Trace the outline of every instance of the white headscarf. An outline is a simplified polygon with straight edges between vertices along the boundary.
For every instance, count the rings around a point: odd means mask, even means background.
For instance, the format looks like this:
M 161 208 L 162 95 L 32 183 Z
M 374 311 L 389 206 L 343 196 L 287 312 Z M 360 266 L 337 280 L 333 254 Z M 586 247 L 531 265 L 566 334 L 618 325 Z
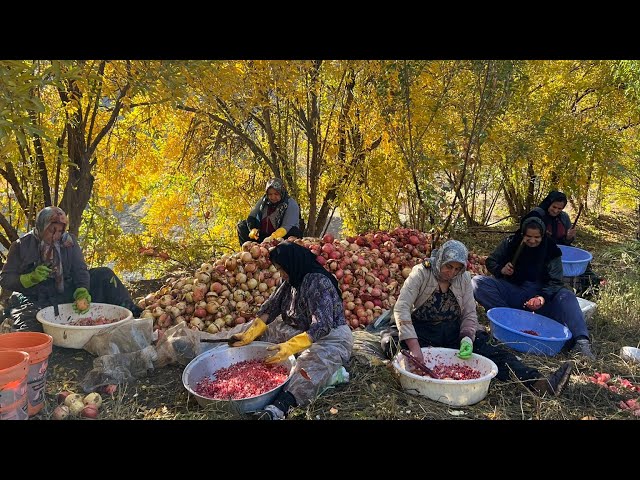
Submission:
M 433 250 L 430 260 L 432 270 L 434 271 L 436 278 L 440 278 L 440 270 L 443 265 L 452 262 L 457 262 L 462 263 L 463 267 L 459 274 L 464 272 L 466 269 L 468 258 L 468 249 L 462 242 L 455 240 L 449 240 L 442 245 L 440 249 Z

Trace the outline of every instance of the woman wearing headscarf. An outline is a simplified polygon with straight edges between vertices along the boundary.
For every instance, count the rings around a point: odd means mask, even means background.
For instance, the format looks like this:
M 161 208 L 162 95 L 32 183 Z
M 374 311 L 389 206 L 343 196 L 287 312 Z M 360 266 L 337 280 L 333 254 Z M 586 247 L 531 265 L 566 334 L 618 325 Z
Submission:
M 91 301 L 119 305 L 130 309 L 137 317 L 142 312 L 133 302 L 129 293 L 120 280 L 111 269 L 104 267 L 88 269 L 76 238 L 66 230 L 68 222 L 65 212 L 58 207 L 50 206 L 42 209 L 37 215 L 34 228 L 29 232 L 11 244 L 7 255 L 7 259 L 0 273 L 0 285 L 4 289 L 13 292 L 4 313 L 12 320 L 12 330 L 42 331 L 42 326 L 36 319 L 36 314 L 40 309 L 56 304 L 73 303 L 74 310 L 78 313 L 86 313 L 89 309 Z
M 237 225 L 237 229 L 240 245 L 250 240 L 262 242 L 266 239 L 277 239 L 292 236 L 301 238 L 303 233 L 300 227 L 301 218 L 299 205 L 296 200 L 289 196 L 282 180 L 278 178 L 272 178 L 267 182 L 265 192 L 262 198 L 255 204 L 246 220 L 241 220 Z
M 282 275 L 283 282 L 261 307 L 251 325 L 244 333 L 233 335 L 234 347 L 246 345 L 256 339 L 277 344 L 266 348 L 275 352 L 266 362 L 275 363 L 285 360 L 291 355 L 299 354 L 294 371 L 286 387 L 271 404 L 256 414 L 259 419 L 283 419 L 294 407 L 308 404 L 330 384 L 331 378 L 340 368 L 347 365 L 351 355 L 353 344 L 353 335 L 345 319 L 341 293 L 336 278 L 317 262 L 315 255 L 305 247 L 284 241 L 269 252 L 270 260 Z
M 566 362 L 548 377 L 544 379 L 537 369 L 527 366 L 505 347 L 492 345 L 488 342 L 489 336 L 478 324 L 470 274 L 466 270 L 468 251 L 464 244 L 455 240 L 449 240 L 432 253 L 432 257 L 414 266 L 409 276 L 404 282 L 393 310 L 395 325 L 382 336 L 382 345 L 388 357 L 392 357 L 400 348 L 409 350 L 414 358 L 424 361 L 421 347 L 437 347 L 459 349 L 458 357 L 469 360 L 474 352 L 493 360 L 498 368 L 497 378 L 503 381 L 509 380 L 510 370 L 527 387 L 538 395 L 560 395 L 569 378 L 573 367 L 573 362 Z
M 576 227 L 573 226 L 569 216 L 564 210 L 568 201 L 566 196 L 563 192 L 552 190 L 542 202 L 524 217 L 525 219 L 533 216 L 537 216 L 541 218 L 545 224 L 546 230 L 546 234 L 558 244 L 570 246 L 576 238 Z M 580 296 L 590 296 L 598 291 L 602 278 L 592 270 L 590 262 L 583 274 L 570 280 L 570 284 Z
M 533 216 L 522 220 L 520 231 L 504 239 L 487 258 L 486 265 L 493 277 L 477 275 L 472 280 L 474 298 L 487 310 L 497 307 L 526 308 L 553 319 L 567 326 L 572 334 L 572 339 L 579 353 L 590 359 L 596 359 L 591 350 L 587 326 L 575 294 L 564 286 L 561 252 L 554 240 L 545 234 L 545 225 L 539 217 Z
M 569 216 L 564 210 L 568 201 L 566 195 L 562 192 L 553 190 L 547 195 L 543 201 L 528 214 L 525 218 L 532 216 L 539 216 L 544 222 L 547 234 L 558 244 L 565 245 L 569 245 L 574 242 L 576 235 L 576 231 L 572 224 Z

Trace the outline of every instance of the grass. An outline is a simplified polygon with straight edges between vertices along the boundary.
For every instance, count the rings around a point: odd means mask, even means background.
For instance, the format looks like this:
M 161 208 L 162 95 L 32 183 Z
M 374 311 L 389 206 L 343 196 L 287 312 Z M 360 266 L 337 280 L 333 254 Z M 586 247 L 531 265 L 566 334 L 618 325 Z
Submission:
M 588 419 L 629 420 L 640 418 L 619 407 L 620 401 L 639 398 L 638 392 L 621 389 L 616 393 L 589 380 L 597 373 L 609 373 L 613 379 L 625 379 L 640 386 L 640 365 L 624 361 L 619 355 L 620 348 L 625 345 L 638 346 L 640 342 L 640 276 L 637 268 L 640 257 L 640 242 L 633 241 L 633 227 L 625 216 L 607 216 L 598 219 L 598 225 L 607 224 L 608 230 L 604 236 L 585 221 L 577 246 L 589 250 L 594 255 L 593 270 L 608 280 L 595 300 L 599 308 L 588 324 L 598 358 L 595 362 L 577 361 L 575 370 L 563 394 L 558 397 L 539 397 L 534 395 L 514 378 L 506 383 L 493 379 L 486 398 L 474 406 L 453 407 L 404 392 L 391 365 L 381 358 L 376 335 L 360 330 L 355 333 L 354 354 L 349 365 L 350 381 L 331 388 L 308 406 L 295 409 L 289 418 L 295 420 L 570 420 Z M 246 418 L 217 405 L 199 406 L 183 387 L 181 377 L 183 366 L 172 365 L 149 372 L 145 378 L 119 387 L 115 394 L 106 398 L 99 419 L 233 420 Z M 78 383 L 91 368 L 92 356 L 85 351 L 53 348 L 46 389 L 47 405 L 37 419 L 50 419 L 57 392 L 64 389 L 79 391 Z M 504 237 L 504 233 L 484 233 L 456 235 L 476 253 L 487 254 Z M 545 375 L 550 374 L 564 361 L 574 357 L 563 353 L 552 358 L 518 354 L 526 363 L 535 366 Z M 143 294 L 155 291 L 158 287 L 145 283 L 146 290 L 136 293 Z M 480 314 L 480 322 L 487 325 L 486 315 Z

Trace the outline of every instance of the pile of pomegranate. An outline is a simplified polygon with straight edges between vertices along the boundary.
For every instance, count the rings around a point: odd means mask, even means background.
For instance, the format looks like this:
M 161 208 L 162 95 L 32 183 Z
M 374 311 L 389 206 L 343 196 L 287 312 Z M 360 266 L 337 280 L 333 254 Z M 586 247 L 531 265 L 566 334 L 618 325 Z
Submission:
M 183 320 L 192 328 L 211 333 L 223 331 L 253 319 L 259 308 L 281 283 L 280 274 L 269 260 L 268 248 L 276 245 L 279 240 L 260 244 L 250 241 L 242 245 L 242 251 L 221 256 L 201 265 L 194 275 L 169 279 L 161 289 L 139 300 L 138 305 L 144 309 L 141 317 L 154 317 L 154 329 L 163 331 Z M 341 290 L 346 319 L 351 328 L 365 327 L 394 305 L 404 280 L 408 277 L 413 266 L 430 256 L 432 239 L 430 234 L 407 228 L 397 228 L 392 231 L 377 231 L 337 240 L 330 233 L 320 238 L 309 237 L 288 239 L 313 251 L 320 263 L 337 278 Z M 485 258 L 470 253 L 467 267 L 472 274 L 486 273 Z

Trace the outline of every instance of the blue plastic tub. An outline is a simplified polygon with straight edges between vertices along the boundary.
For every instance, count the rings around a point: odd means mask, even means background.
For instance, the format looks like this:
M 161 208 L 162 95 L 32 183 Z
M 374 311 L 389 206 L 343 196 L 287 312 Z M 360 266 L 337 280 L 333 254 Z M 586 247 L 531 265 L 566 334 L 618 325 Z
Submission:
M 561 258 L 563 267 L 563 272 L 564 276 L 570 276 L 570 277 L 582 275 L 586 270 L 589 263 L 592 259 L 592 255 L 587 251 L 574 247 L 562 245 L 558 245 L 563 254 Z
M 554 356 L 559 353 L 566 341 L 572 337 L 570 330 L 562 324 L 554 320 L 539 314 L 522 310 L 504 307 L 496 307 L 488 311 L 487 315 L 490 321 L 492 336 L 516 351 L 539 355 Z M 538 336 L 522 332 L 528 330 L 535 332 Z

